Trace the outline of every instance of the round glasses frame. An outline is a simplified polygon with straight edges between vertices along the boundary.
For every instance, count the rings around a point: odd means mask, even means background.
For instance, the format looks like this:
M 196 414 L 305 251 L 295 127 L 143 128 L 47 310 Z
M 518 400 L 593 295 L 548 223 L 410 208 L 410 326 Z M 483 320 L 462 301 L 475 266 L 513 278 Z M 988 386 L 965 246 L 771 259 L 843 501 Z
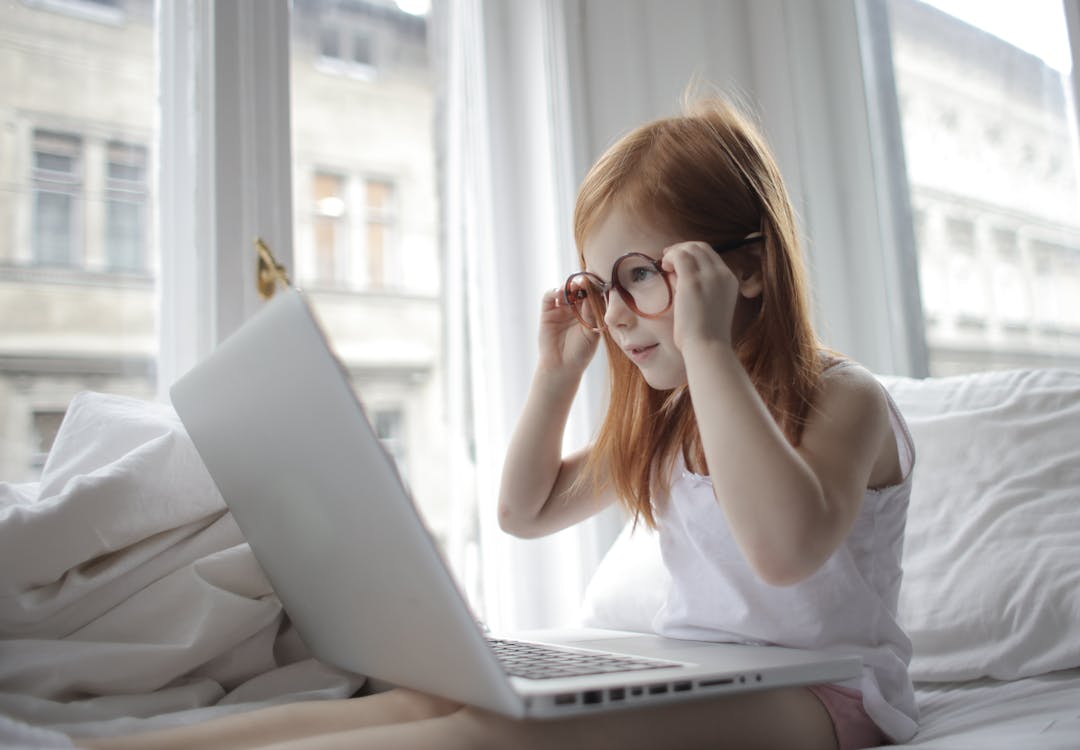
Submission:
M 653 319 L 663 316 L 671 307 L 674 297 L 669 278 L 669 272 L 663 270 L 661 261 L 639 252 L 629 252 L 616 259 L 612 267 L 610 282 L 605 282 L 596 274 L 586 271 L 576 272 L 567 277 L 562 291 L 565 302 L 569 305 L 582 325 L 590 330 L 599 333 L 605 330 L 607 326 L 603 322 L 603 316 L 598 316 L 599 327 L 590 323 L 579 309 L 579 302 L 575 299 L 577 291 L 574 285 L 577 280 L 585 280 L 600 292 L 604 300 L 605 312 L 610 294 L 613 289 L 618 292 L 621 299 L 637 316 L 649 319 Z M 635 303 L 633 295 L 618 282 L 618 271 L 620 264 L 631 258 L 642 259 L 659 272 L 667 288 L 668 303 L 658 312 L 646 313 L 641 311 Z M 722 254 L 762 240 L 763 236 L 761 232 L 754 232 L 739 240 L 729 243 L 710 245 L 717 254 Z

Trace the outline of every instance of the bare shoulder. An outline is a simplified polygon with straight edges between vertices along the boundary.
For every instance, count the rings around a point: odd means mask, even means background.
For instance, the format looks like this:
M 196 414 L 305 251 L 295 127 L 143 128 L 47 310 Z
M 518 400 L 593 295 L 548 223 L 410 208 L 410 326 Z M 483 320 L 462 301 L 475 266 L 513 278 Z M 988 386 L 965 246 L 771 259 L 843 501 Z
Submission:
M 841 366 L 830 368 L 822 375 L 820 389 L 806 428 L 806 439 L 819 439 L 829 442 L 834 448 L 861 455 L 871 464 L 867 486 L 874 487 L 891 483 L 899 477 L 900 471 L 895 441 L 890 420 L 888 399 L 881 383 L 868 369 L 856 363 L 848 362 Z
M 828 368 L 822 375 L 817 395 L 809 413 L 803 436 L 807 448 L 835 452 L 841 455 L 849 455 L 854 446 L 859 446 L 860 452 L 870 445 L 878 445 L 889 428 L 887 399 L 879 382 L 867 369 L 855 363 L 846 362 L 841 366 Z
M 816 406 L 827 414 L 836 410 L 842 412 L 855 412 L 864 411 L 875 412 L 887 417 L 887 399 L 880 381 L 866 368 L 856 362 L 845 362 L 844 364 L 828 369 L 822 374 L 820 388 Z

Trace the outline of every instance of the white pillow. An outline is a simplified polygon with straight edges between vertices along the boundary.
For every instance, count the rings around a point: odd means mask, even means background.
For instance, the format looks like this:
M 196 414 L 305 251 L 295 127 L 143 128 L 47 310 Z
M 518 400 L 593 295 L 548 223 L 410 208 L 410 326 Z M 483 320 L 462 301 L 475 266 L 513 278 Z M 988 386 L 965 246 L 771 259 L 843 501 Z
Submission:
M 657 535 L 643 521 L 635 527 L 632 521 L 626 524 L 602 560 L 585 590 L 581 612 L 581 621 L 585 626 L 642 632 L 652 632 L 654 618 L 665 600 L 670 576 L 662 561 Z
M 916 445 L 917 459 L 905 541 L 904 576 L 900 600 L 900 619 L 913 640 L 912 679 L 926 681 L 966 680 L 983 676 L 1012 679 L 1080 665 L 1080 372 L 1057 370 L 1028 370 L 985 373 L 921 381 L 883 378 L 906 416 Z
M 965 680 L 985 676 L 1007 680 L 1080 665 L 1080 373 L 1060 369 L 984 373 L 935 379 L 882 378 L 907 418 L 916 446 L 917 460 L 906 536 L 900 618 L 913 640 L 912 678 L 921 681 Z M 664 597 L 668 579 L 660 558 L 655 535 L 642 526 L 632 536 L 627 526 L 606 555 L 587 588 L 582 611 L 584 624 L 648 632 Z

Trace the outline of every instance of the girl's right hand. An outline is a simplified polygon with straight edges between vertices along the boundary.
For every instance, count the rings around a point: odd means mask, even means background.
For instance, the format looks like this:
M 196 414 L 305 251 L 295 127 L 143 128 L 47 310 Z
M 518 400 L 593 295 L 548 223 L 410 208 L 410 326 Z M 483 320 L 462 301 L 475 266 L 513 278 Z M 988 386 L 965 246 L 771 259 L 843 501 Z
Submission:
M 587 329 L 582 325 L 570 306 L 566 303 L 561 287 L 544 292 L 540 320 L 538 369 L 554 372 L 563 371 L 576 376 L 582 374 L 597 350 L 600 334 Z

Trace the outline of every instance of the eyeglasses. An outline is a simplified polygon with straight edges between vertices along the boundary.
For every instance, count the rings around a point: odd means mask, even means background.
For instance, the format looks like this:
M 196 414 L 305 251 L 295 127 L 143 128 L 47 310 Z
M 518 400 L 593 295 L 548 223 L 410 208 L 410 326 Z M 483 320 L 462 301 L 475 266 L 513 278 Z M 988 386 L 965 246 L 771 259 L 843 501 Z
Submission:
M 566 280 L 563 290 L 564 298 L 584 326 L 596 332 L 602 332 L 606 326 L 604 322 L 611 290 L 617 291 L 621 299 L 636 315 L 646 318 L 656 318 L 667 312 L 673 302 L 673 293 L 667 272 L 662 269 L 661 261 L 637 252 L 631 252 L 621 256 L 614 262 L 609 282 L 605 282 L 596 274 L 584 271 L 571 274 Z M 736 241 L 712 246 L 715 252 L 722 254 L 761 240 L 763 236 L 759 231 Z

